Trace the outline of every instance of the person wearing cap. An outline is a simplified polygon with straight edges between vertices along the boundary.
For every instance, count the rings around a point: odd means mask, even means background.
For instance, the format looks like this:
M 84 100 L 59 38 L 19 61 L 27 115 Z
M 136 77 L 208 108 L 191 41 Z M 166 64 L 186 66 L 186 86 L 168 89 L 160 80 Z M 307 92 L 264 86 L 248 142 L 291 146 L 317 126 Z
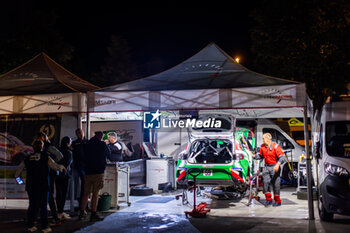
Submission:
M 67 169 L 62 165 L 57 164 L 48 154 L 44 149 L 44 142 L 40 140 L 35 140 L 33 143 L 33 148 L 34 152 L 26 157 L 21 163 L 18 167 L 15 173 L 15 177 L 19 177 L 25 168 L 26 170 L 26 182 L 25 189 L 28 193 L 29 203 L 27 214 L 27 221 L 28 227 L 27 232 L 34 232 L 38 230 L 35 224 L 36 219 L 40 209 L 40 216 L 41 228 L 42 232 L 51 232 L 52 230 L 48 223 L 48 212 L 47 208 L 48 200 L 48 195 L 50 187 L 49 178 L 49 168 L 53 170 L 58 171 L 57 170 L 63 173 L 67 173 Z
M 265 133 L 263 136 L 263 143 L 260 148 L 259 153 L 261 159 L 264 159 L 265 164 L 265 168 L 262 175 L 263 176 L 264 192 L 266 200 L 266 206 L 272 205 L 276 207 L 281 205 L 280 192 L 280 165 L 287 161 L 285 155 L 280 146 L 276 143 L 272 142 L 272 135 L 269 133 Z M 273 187 L 274 199 L 274 203 L 272 204 L 273 200 L 270 188 L 271 183 Z
M 53 169 L 50 169 L 49 172 L 49 192 L 48 201 L 52 217 L 52 219 L 50 223 L 51 226 L 57 226 L 61 224 L 62 223 L 58 215 L 57 206 L 57 204 L 54 196 L 55 188 L 55 181 L 57 177 L 57 171 Z M 43 132 L 39 132 L 34 136 L 34 140 L 40 140 L 45 143 L 44 144 L 44 148 L 43 149 L 54 162 L 59 163 L 63 158 L 63 154 L 52 144 L 47 135 Z
M 118 136 L 117 133 L 113 132 L 109 132 L 111 133 L 108 133 L 108 143 L 107 145 L 110 150 L 111 153 L 108 159 L 111 162 L 121 162 L 123 161 L 125 156 L 131 157 L 133 153 L 133 152 L 129 150 L 129 149 L 122 141 L 118 140 Z

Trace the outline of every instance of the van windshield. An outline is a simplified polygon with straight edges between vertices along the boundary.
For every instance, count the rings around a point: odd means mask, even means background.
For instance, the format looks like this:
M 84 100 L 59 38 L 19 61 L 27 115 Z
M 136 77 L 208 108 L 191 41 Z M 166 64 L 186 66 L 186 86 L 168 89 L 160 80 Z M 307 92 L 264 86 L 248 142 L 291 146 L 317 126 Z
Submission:
M 337 122 L 328 122 L 326 125 L 326 145 L 327 153 L 331 156 L 345 157 L 350 158 L 350 121 L 339 121 Z

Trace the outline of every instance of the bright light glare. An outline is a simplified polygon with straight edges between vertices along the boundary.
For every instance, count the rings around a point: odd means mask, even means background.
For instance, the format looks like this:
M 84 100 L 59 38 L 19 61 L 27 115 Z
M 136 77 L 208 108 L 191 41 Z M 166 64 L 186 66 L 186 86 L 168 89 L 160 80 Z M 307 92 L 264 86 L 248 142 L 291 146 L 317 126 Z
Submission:
M 235 60 L 238 64 L 240 62 L 240 58 L 238 57 L 236 57 Z

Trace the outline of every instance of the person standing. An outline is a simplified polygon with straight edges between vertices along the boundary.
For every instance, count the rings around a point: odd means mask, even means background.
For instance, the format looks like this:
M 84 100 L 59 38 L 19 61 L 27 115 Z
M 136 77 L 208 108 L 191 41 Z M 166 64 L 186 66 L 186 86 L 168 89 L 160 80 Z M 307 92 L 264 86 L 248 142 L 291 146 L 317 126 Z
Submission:
M 55 184 L 55 180 L 57 175 L 57 171 L 50 168 L 49 173 L 49 184 L 50 182 L 49 189 L 49 205 L 51 213 L 53 217 L 53 222 L 50 223 L 51 227 L 52 226 L 60 225 L 61 223 L 60 219 L 58 218 L 57 207 L 56 202 L 54 196 Z M 54 162 L 58 163 L 63 157 L 62 153 L 54 146 L 51 143 L 47 135 L 43 132 L 40 132 L 35 135 L 35 140 L 40 140 L 44 142 L 44 149 L 43 149 Z
M 26 173 L 27 175 L 25 188 L 28 194 L 29 200 L 29 205 L 27 213 L 28 225 L 27 232 L 33 232 L 37 231 L 37 227 L 34 224 L 40 208 L 40 214 L 41 228 L 43 233 L 51 232 L 52 230 L 48 225 L 48 216 L 47 209 L 49 186 L 49 168 L 54 170 L 58 170 L 63 173 L 67 170 L 61 165 L 57 164 L 48 156 L 47 152 L 43 150 L 44 148 L 44 143 L 40 140 L 35 140 L 33 143 L 34 152 L 22 161 L 15 173 L 15 177 L 19 177 L 21 174 L 24 168 L 26 168 Z
M 79 179 L 81 184 L 80 187 L 80 195 L 78 199 L 79 203 L 79 210 L 81 206 L 81 201 L 83 196 L 84 190 L 84 177 L 85 173 L 84 169 L 85 149 L 84 149 L 87 142 L 87 140 L 84 136 L 84 133 L 82 129 L 78 128 L 77 128 L 75 132 L 77 139 L 72 142 L 73 154 L 73 165 L 72 163 L 74 182 L 74 196 L 77 200 L 78 190 Z
M 72 218 L 68 215 L 69 214 L 64 213 L 64 208 L 66 200 L 69 180 L 71 172 L 72 156 L 71 147 L 71 143 L 72 141 L 70 137 L 66 136 L 62 138 L 61 143 L 60 150 L 63 155 L 63 159 L 61 159 L 58 163 L 62 165 L 66 168 L 67 172 L 65 173 L 59 173 L 59 174 L 56 178 L 55 185 L 56 183 L 56 201 L 58 214 L 58 218 L 61 220 L 67 220 Z
M 131 157 L 133 153 L 133 152 L 129 150 L 129 149 L 122 141 L 118 140 L 118 137 L 116 133 L 115 132 L 111 132 L 109 133 L 108 134 L 108 143 L 107 145 L 110 150 L 111 154 L 109 158 L 108 156 L 108 160 L 112 162 L 121 162 L 123 161 L 125 156 Z
M 96 131 L 94 136 L 86 143 L 85 152 L 85 170 L 84 183 L 85 181 L 84 190 L 84 194 L 82 200 L 79 217 L 80 221 L 85 218 L 85 211 L 90 193 L 92 193 L 91 206 L 91 214 L 90 221 L 102 220 L 102 218 L 96 214 L 98 198 L 99 191 L 103 188 L 104 178 L 104 174 L 106 166 L 106 160 L 110 155 L 110 151 L 107 146 L 102 140 L 104 134 L 100 131 Z
M 265 163 L 265 167 L 262 176 L 263 176 L 264 192 L 266 200 L 266 206 L 272 205 L 272 197 L 270 189 L 270 186 L 272 183 L 274 196 L 274 201 L 273 206 L 281 206 L 280 191 L 280 165 L 287 161 L 285 155 L 280 146 L 276 143 L 272 142 L 272 135 L 269 133 L 265 133 L 263 136 L 263 143 L 261 146 L 259 151 L 260 157 L 264 159 Z

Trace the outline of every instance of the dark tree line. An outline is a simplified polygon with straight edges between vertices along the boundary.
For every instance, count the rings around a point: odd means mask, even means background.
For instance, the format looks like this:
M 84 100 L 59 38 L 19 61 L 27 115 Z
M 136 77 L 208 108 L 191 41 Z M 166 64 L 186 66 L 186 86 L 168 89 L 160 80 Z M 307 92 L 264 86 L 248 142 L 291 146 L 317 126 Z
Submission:
M 252 70 L 272 76 L 299 81 L 306 83 L 309 96 L 313 100 L 316 107 L 320 107 L 327 96 L 346 92 L 350 81 L 350 3 L 345 0 L 291 0 L 287 1 L 273 0 L 258 0 L 250 14 L 255 23 L 250 32 L 251 38 L 251 47 L 254 59 Z M 106 30 L 100 24 L 92 26 L 94 19 L 84 24 L 85 19 L 81 19 L 75 22 L 73 18 L 67 18 L 66 14 L 70 7 L 70 2 L 60 1 L 52 8 L 52 1 L 15 0 L 0 4 L 0 8 L 4 9 L 0 15 L 0 73 L 4 73 L 18 66 L 43 51 L 74 73 L 92 83 L 102 87 L 129 81 L 139 77 L 137 65 L 133 57 L 133 51 L 126 39 L 116 33 Z M 97 48 L 85 38 L 94 39 L 101 37 L 106 38 L 102 46 Z M 231 22 L 234 30 L 235 22 Z M 73 9 L 70 15 L 74 15 Z
M 137 74 L 136 66 L 131 55 L 131 49 L 125 39 L 120 36 L 111 35 L 108 39 L 106 48 L 99 48 L 97 52 L 91 46 L 83 44 L 90 38 L 81 39 L 83 41 L 75 41 L 76 34 L 82 31 L 89 32 L 90 25 L 77 25 L 73 26 L 64 24 L 66 9 L 70 5 L 58 2 L 54 5 L 51 1 L 19 0 L 15 0 L 4 3 L 0 3 L 0 6 L 3 10 L 0 16 L 0 74 L 3 74 L 22 64 L 41 52 L 44 52 L 59 63 L 67 68 L 74 73 L 86 80 L 98 86 L 102 87 L 129 81 L 136 78 Z M 100 59 L 96 59 L 96 55 L 97 53 Z M 87 50 L 82 52 L 82 49 Z
M 2 74 L 22 64 L 41 52 L 45 52 L 62 64 L 65 65 L 71 60 L 74 49 L 63 37 L 58 29 L 57 31 L 58 9 L 50 6 L 48 1 L 26 1 L 14 0 L 0 3 L 1 10 L 0 19 L 0 73 Z
M 311 1 L 299 0 L 282 1 L 276 0 L 265 0 L 260 7 L 251 12 L 251 16 L 255 19 L 256 25 L 251 31 L 252 45 L 252 49 L 255 55 L 254 69 L 265 74 L 306 83 L 309 97 L 313 100 L 314 106 L 318 109 L 324 102 L 326 97 L 330 95 L 345 93 L 348 91 L 350 79 L 350 2 L 345 0 L 309 0 Z

